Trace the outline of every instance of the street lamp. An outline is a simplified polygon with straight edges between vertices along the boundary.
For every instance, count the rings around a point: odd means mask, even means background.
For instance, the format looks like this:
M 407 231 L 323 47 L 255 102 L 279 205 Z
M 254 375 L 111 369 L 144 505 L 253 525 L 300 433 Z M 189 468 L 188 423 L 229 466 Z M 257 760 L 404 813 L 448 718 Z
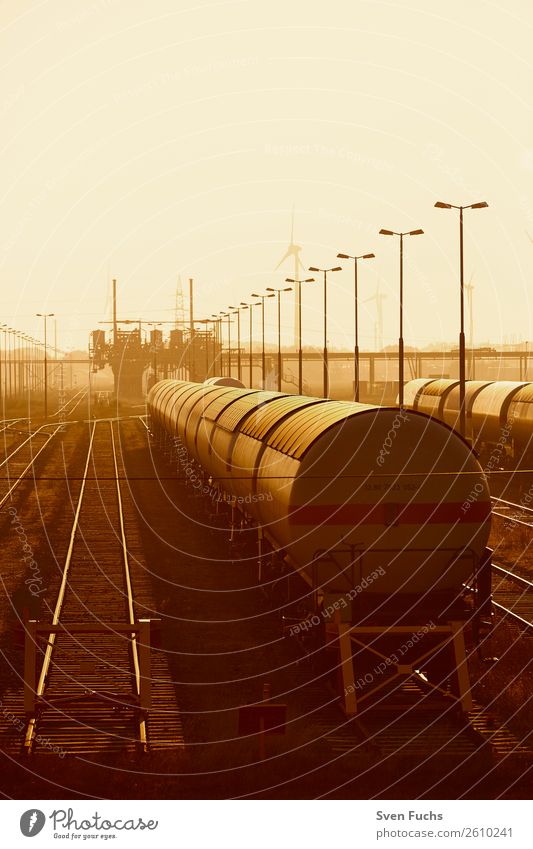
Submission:
M 45 421 L 48 417 L 48 386 L 47 363 L 47 317 L 54 317 L 54 313 L 44 314 L 37 313 L 36 316 L 43 317 L 44 321 L 44 413 Z
M 460 231 L 460 325 L 459 348 L 459 391 L 460 395 L 459 404 L 460 408 L 459 423 L 459 431 L 464 438 L 466 434 L 466 411 L 465 404 L 466 382 L 466 366 L 464 320 L 464 268 L 463 245 L 463 209 L 477 209 L 489 207 L 485 201 L 463 206 L 459 206 L 439 201 L 435 203 L 435 207 L 445 209 L 458 209 L 460 213 L 459 217 Z
M 21 344 L 20 364 L 21 384 L 21 390 L 24 395 L 27 388 L 27 349 L 28 337 L 23 332 L 19 332 L 19 337 Z
M 39 373 L 37 368 L 39 357 L 39 349 L 41 345 L 40 341 L 36 338 L 34 338 L 34 354 L 33 352 L 34 360 L 34 389 L 37 394 L 39 386 Z M 72 389 L 72 383 L 71 386 Z
M 15 400 L 17 399 L 18 389 L 17 366 L 17 330 L 11 327 L 10 332 L 11 339 L 10 352 L 10 369 L 12 369 L 12 393 Z
M 5 325 L 5 332 L 10 334 L 7 348 L 9 353 L 9 394 L 16 398 L 17 394 L 20 389 L 20 350 L 17 346 L 19 339 L 19 331 Z
M 0 376 L 2 376 L 2 367 L 3 369 L 3 379 L 1 382 L 2 406 L 3 412 L 1 417 L 6 418 L 6 399 L 7 377 L 7 366 L 6 339 L 7 335 L 6 331 L 7 325 L 3 323 L 0 325 L 0 329 L 4 334 L 4 345 L 3 358 L 4 362 L 2 364 L 2 352 L 0 349 Z
M 278 322 L 278 365 L 277 372 L 278 370 L 277 380 L 278 392 L 281 392 L 282 376 L 281 338 L 281 308 L 280 304 L 281 292 L 285 292 L 292 291 L 292 287 L 278 288 L 267 287 L 266 291 L 277 294 Z
M 16 377 L 15 354 L 15 328 L 9 328 L 9 361 L 10 383 L 10 394 L 16 401 Z
M 262 388 L 265 388 L 265 339 L 265 299 L 275 297 L 274 294 L 263 295 L 255 293 L 252 293 L 251 297 L 256 297 L 261 299 L 262 309 Z
M 157 382 L 158 378 L 158 372 L 157 355 L 159 343 L 157 335 L 157 328 L 164 323 L 161 321 L 145 321 L 144 323 L 149 325 L 154 328 L 151 335 L 150 353 L 153 353 L 152 367 L 154 378 L 154 382 Z M 141 322 L 139 322 L 139 342 L 142 343 L 141 334 Z
M 298 388 L 299 394 L 303 395 L 303 363 L 302 340 L 302 319 L 301 296 L 301 284 L 303 283 L 314 282 L 315 278 L 307 278 L 303 280 L 292 278 L 286 278 L 286 282 L 294 283 L 297 287 L 298 320 Z
M 233 314 L 237 314 L 237 333 L 238 335 L 237 348 L 238 379 L 242 381 L 241 356 L 241 344 L 240 321 L 240 313 L 241 309 L 247 309 L 249 305 L 242 303 L 238 307 L 229 306 L 229 309 L 234 310 Z
M 205 367 L 206 369 L 205 376 L 206 380 L 209 376 L 210 367 L 209 352 L 208 336 L 210 331 L 208 326 L 211 321 L 208 317 L 204 319 L 195 319 L 196 323 L 202 324 L 205 328 L 204 332 L 205 340 Z
M 407 235 L 411 236 L 420 235 L 425 232 L 421 229 L 403 232 L 399 232 L 382 229 L 378 232 L 383 235 L 391 236 L 396 235 L 400 237 L 400 317 L 399 340 L 399 406 L 403 409 L 404 397 L 404 351 L 403 328 L 403 237 Z
M 22 340 L 22 333 L 17 329 L 14 334 L 14 343 L 16 347 L 14 351 L 15 364 L 15 379 L 16 393 L 23 395 L 24 387 L 24 377 L 21 365 L 22 361 L 22 353 L 23 349 Z
M 222 324 L 222 316 L 215 314 L 210 314 L 215 328 L 216 328 L 215 343 L 215 347 L 217 342 L 218 342 L 220 349 L 219 354 L 216 358 L 217 362 L 220 356 L 220 376 L 222 376 L 223 370 L 223 347 Z M 215 375 L 219 364 L 215 361 L 214 369 Z
M 11 337 L 12 329 L 6 324 L 4 325 L 5 343 L 5 366 L 6 378 L 5 382 L 6 392 L 6 397 L 12 398 L 12 378 L 11 355 Z
M 261 302 L 258 302 L 246 304 L 245 302 L 241 302 L 241 307 L 245 307 L 249 308 L 249 385 L 251 389 L 253 385 L 253 306 L 260 306 Z
M 359 375 L 360 371 L 359 366 L 358 322 L 358 260 L 365 259 L 375 258 L 375 254 L 371 253 L 357 256 L 348 255 L 343 253 L 338 253 L 336 257 L 344 259 L 354 259 L 354 401 L 359 403 L 359 390 L 360 380 Z
M 228 319 L 228 376 L 231 377 L 231 313 L 227 313 L 223 311 L 220 312 L 221 319 L 226 318 Z
M 321 269 L 317 267 L 309 267 L 308 271 L 317 272 L 322 272 L 324 276 L 324 337 L 323 360 L 323 394 L 326 399 L 329 393 L 328 355 L 327 344 L 327 273 L 341 271 L 342 267 L 338 266 L 328 269 Z

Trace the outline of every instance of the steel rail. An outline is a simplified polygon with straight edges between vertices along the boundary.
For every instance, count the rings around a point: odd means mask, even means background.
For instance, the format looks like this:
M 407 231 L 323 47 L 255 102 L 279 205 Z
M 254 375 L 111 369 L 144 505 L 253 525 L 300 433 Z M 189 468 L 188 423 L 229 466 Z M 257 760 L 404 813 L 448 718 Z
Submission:
M 21 421 L 25 421 L 29 420 L 29 417 L 15 417 L 17 418 L 12 418 L 0 419 L 0 425 L 8 425 L 15 422 Z
M 493 515 L 495 515 L 507 520 L 515 524 L 530 528 L 533 528 L 533 509 L 527 507 L 522 505 L 511 502 L 495 497 L 491 497 L 491 501 L 497 505 L 499 504 L 504 505 L 504 509 L 513 509 L 516 511 L 522 511 L 522 513 L 531 513 L 531 521 L 526 521 L 523 519 L 516 518 L 508 513 L 500 512 L 497 508 L 492 510 Z
M 56 417 L 66 410 L 67 407 L 77 399 L 78 399 L 76 403 L 68 413 L 71 414 L 76 408 L 84 399 L 87 394 L 88 390 L 86 389 L 81 389 L 51 416 L 52 418 Z
M 527 593 L 533 592 L 533 583 L 503 567 L 498 564 L 493 563 L 492 568 L 493 572 L 505 579 L 513 582 L 524 590 L 519 596 L 519 600 Z M 519 614 L 494 599 L 494 595 L 498 595 L 498 589 L 493 594 L 492 605 L 507 616 L 516 620 L 523 626 L 529 629 L 533 629 L 533 621 L 529 621 Z
M 43 435 L 48 437 L 49 435 L 45 430 L 43 434 L 40 433 L 45 427 L 49 427 L 50 425 L 45 425 L 41 425 L 37 430 L 32 433 L 25 439 L 14 449 L 10 455 L 0 462 L 0 469 L 12 460 L 18 452 L 28 444 L 31 440 L 37 436 Z M 52 427 L 57 425 L 51 425 Z
M 0 510 L 6 502 L 11 496 L 14 491 L 25 478 L 27 473 L 32 467 L 37 459 L 51 441 L 61 429 L 61 425 L 57 425 L 55 431 L 50 434 L 46 434 L 46 440 L 37 452 L 37 453 L 33 455 L 30 461 L 26 466 L 23 471 L 9 488 L 7 492 L 0 500 Z M 8 459 L 9 461 L 29 440 L 25 440 L 25 441 Z M 7 460 L 0 464 L 1 467 Z
M 76 403 L 72 409 L 67 412 L 71 413 L 82 402 L 88 391 L 87 389 L 80 389 L 76 394 L 62 405 L 55 413 L 51 414 L 50 418 L 54 418 L 59 415 L 64 411 L 77 399 Z M 20 417 L 8 419 L 0 419 L 0 429 L 0 433 L 2 433 L 10 428 L 14 424 L 21 422 L 31 422 L 31 416 L 26 417 Z
M 493 570 L 504 577 L 517 583 L 518 583 L 526 589 L 533 592 L 533 582 L 532 582 L 521 576 L 497 564 L 493 564 Z
M 0 462 L 0 469 L 10 462 L 16 455 L 20 451 L 37 436 L 43 435 L 47 437 L 47 441 L 58 432 L 57 428 L 52 435 L 48 434 L 45 428 L 54 427 L 59 428 L 56 423 L 50 423 L 48 424 L 44 424 L 31 433 L 7 456 Z M 71 403 L 73 399 L 70 399 L 54 416 L 58 415 L 63 410 Z M 76 407 L 82 400 L 86 393 L 86 390 L 80 390 L 75 397 L 83 391 L 83 396 L 77 401 Z M 28 419 L 19 419 L 8 420 L 11 422 L 24 421 L 31 421 Z M 0 432 L 0 433 L 6 430 L 7 426 L 0 431 Z M 24 474 L 26 473 L 31 464 L 26 468 Z M 34 459 L 39 455 L 40 451 L 35 455 Z M 0 503 L 0 508 L 4 502 L 0 502 Z
M 496 574 L 509 581 L 513 581 L 523 587 L 525 593 L 533 591 L 533 583 L 500 565 L 495 563 L 491 563 L 491 567 L 492 575 Z M 533 621 L 529 621 L 525 619 L 519 614 L 508 608 L 504 605 L 496 601 L 494 597 L 498 592 L 498 590 L 491 592 L 491 603 L 492 607 L 497 609 L 508 616 L 516 620 L 523 626 L 529 629 L 533 628 Z M 469 583 L 463 585 L 468 592 L 475 592 L 474 587 Z M 494 549 L 488 549 L 492 554 Z M 522 592 L 520 599 L 524 594 Z
M 491 496 L 491 501 L 493 501 L 510 507 L 517 508 L 530 513 L 533 515 L 533 509 L 525 506 L 518 503 L 512 502 L 506 500 L 495 496 Z
M 120 487 L 120 479 L 113 426 L 113 422 L 109 422 L 110 426 L 112 449 L 116 483 L 116 489 L 119 512 L 120 538 L 122 551 L 124 572 L 127 594 L 129 624 L 134 625 L 135 621 L 133 594 L 125 529 L 123 505 Z M 135 675 L 137 695 L 140 696 L 141 690 L 141 678 L 136 635 L 132 632 L 131 637 L 132 656 Z M 147 738 L 146 719 L 140 715 L 139 724 L 139 739 L 144 751 L 147 751 Z
M 61 584 L 58 593 L 51 625 L 46 630 L 48 637 L 42 665 L 35 693 L 37 699 L 43 698 L 51 668 L 57 633 L 61 633 L 61 618 L 68 586 L 72 589 L 71 566 L 76 545 L 76 539 L 80 526 L 80 519 L 85 501 L 84 497 L 88 480 L 94 480 L 89 475 L 91 463 L 95 456 L 95 437 L 97 425 L 103 426 L 105 421 L 95 420 L 92 424 L 89 444 L 82 477 L 82 481 L 70 534 L 69 543 L 64 565 Z M 123 631 L 125 626 L 136 625 L 132 585 L 126 536 L 123 502 L 120 487 L 119 465 L 113 425 L 113 421 L 108 421 L 116 491 L 116 502 L 118 509 L 118 520 L 119 540 L 122 556 L 122 572 L 126 589 L 128 611 L 127 620 L 123 626 L 113 626 L 117 632 Z M 130 631 L 131 658 L 135 679 L 136 694 L 139 698 L 141 691 L 141 679 L 138 640 L 136 633 Z M 139 711 L 136 715 L 137 738 L 144 752 L 148 752 L 147 720 Z M 36 735 L 38 716 L 37 712 L 28 720 L 24 744 L 25 751 L 31 754 Z
M 57 598 L 52 621 L 52 625 L 58 625 L 66 591 L 68 575 L 74 547 L 74 542 L 82 506 L 88 471 L 92 453 L 92 449 L 96 427 L 96 422 L 92 429 L 78 501 L 70 535 L 69 543 L 63 571 L 62 579 Z M 47 645 L 36 690 L 36 697 L 42 697 L 50 667 L 53 649 L 56 638 L 56 633 L 51 633 L 48 638 Z M 28 753 L 31 749 L 37 717 L 33 715 L 29 720 L 25 738 L 24 747 Z
M 510 610 L 498 602 L 492 601 L 493 606 L 512 618 L 517 620 L 521 625 L 529 629 L 533 629 L 533 623 L 525 619 L 518 614 Z
M 22 422 L 30 421 L 30 418 L 21 418 L 2 420 L 0 421 L 0 425 L 3 425 L 0 430 L 0 433 L 4 433 L 8 430 L 15 424 Z

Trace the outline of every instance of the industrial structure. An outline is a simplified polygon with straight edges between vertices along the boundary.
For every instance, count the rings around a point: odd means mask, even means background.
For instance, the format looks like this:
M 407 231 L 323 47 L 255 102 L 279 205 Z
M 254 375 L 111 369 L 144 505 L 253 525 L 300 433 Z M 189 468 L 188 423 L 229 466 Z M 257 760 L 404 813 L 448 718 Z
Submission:
M 164 322 L 157 322 L 117 318 L 117 297 L 116 280 L 113 280 L 113 317 L 111 334 L 99 329 L 91 331 L 89 352 L 93 373 L 101 370 L 107 365 L 111 366 L 114 379 L 114 391 L 117 401 L 131 403 L 142 402 L 150 388 L 160 377 L 185 377 L 196 380 L 203 380 L 221 368 L 221 346 L 216 323 L 212 329 L 197 330 L 193 316 L 193 283 L 190 279 L 190 320 L 186 326 L 176 318 L 166 340 L 160 326 Z M 178 290 L 176 301 L 177 312 L 182 302 Z M 134 329 L 125 329 L 124 325 L 135 325 Z

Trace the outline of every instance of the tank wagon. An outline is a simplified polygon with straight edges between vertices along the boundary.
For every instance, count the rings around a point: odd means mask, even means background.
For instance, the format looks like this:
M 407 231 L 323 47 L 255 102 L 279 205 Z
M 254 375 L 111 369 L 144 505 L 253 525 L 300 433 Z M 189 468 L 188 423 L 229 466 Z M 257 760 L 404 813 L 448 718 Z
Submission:
M 165 380 L 153 386 L 148 401 L 152 432 L 181 444 L 211 485 L 219 485 L 233 505 L 257 527 L 260 538 L 267 540 L 280 559 L 307 582 L 311 626 L 321 624 L 327 645 L 339 654 L 340 686 L 346 713 L 356 713 L 358 704 L 395 679 L 419 675 L 429 686 L 436 673 L 440 691 L 444 675 L 451 694 L 463 711 L 470 707 L 462 627 L 467 615 L 461 601 L 463 583 L 479 570 L 485 556 L 490 520 L 490 500 L 484 473 L 468 444 L 446 425 L 419 412 L 256 390 Z M 416 640 L 378 681 L 356 693 L 357 674 L 368 667 L 369 657 L 392 657 L 409 635 L 424 627 L 428 630 L 418 649 Z
M 236 378 L 228 376 L 216 376 L 208 378 L 204 381 L 204 385 L 210 385 L 231 387 L 238 388 L 245 388 L 244 384 Z
M 476 450 L 484 456 L 492 456 L 493 461 L 491 467 L 516 467 L 523 463 L 528 464 L 533 460 L 533 383 L 505 381 L 467 381 L 465 393 L 466 417 L 466 435 Z M 406 384 L 405 391 L 406 407 L 421 412 L 425 412 L 457 429 L 459 421 L 459 382 L 454 380 L 437 380 L 417 379 Z

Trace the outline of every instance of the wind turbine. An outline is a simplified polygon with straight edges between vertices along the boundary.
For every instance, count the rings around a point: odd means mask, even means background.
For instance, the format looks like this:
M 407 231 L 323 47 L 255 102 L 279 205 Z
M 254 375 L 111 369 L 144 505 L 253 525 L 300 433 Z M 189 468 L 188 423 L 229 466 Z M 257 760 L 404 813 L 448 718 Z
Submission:
M 387 297 L 386 293 L 381 293 L 379 287 L 379 280 L 378 280 L 375 294 L 364 300 L 363 303 L 375 300 L 376 302 L 376 313 L 377 319 L 375 325 L 375 351 L 381 350 L 383 347 L 383 310 L 382 301 Z
M 298 277 L 300 269 L 306 270 L 300 258 L 300 254 L 302 247 L 294 243 L 294 206 L 291 217 L 291 226 L 290 243 L 285 253 L 275 268 L 276 272 L 286 260 L 291 257 L 293 258 L 293 279 L 298 280 Z M 298 334 L 298 321 L 300 306 L 299 300 L 300 298 L 300 286 L 295 286 L 295 307 L 294 330 L 294 345 L 297 346 Z

